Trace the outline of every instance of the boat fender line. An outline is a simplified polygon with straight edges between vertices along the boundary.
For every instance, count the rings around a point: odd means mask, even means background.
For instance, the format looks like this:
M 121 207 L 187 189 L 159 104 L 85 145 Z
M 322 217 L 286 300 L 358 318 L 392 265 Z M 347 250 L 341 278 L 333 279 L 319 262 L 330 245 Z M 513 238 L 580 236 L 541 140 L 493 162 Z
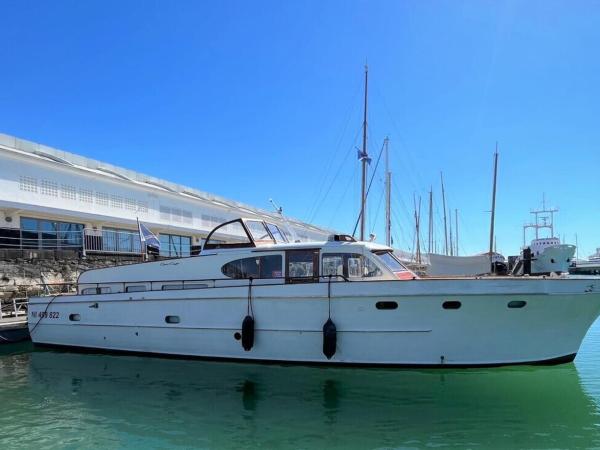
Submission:
M 247 314 L 243 320 L 242 325 L 242 335 L 241 342 L 243 347 L 245 351 L 250 351 L 254 344 L 254 339 L 255 323 L 252 302 L 252 285 L 253 279 L 251 276 L 249 279 L 248 295 L 247 308 Z
M 337 340 L 336 326 L 331 317 L 331 274 L 328 280 L 328 319 L 323 326 L 323 353 L 327 359 L 331 359 L 336 352 Z

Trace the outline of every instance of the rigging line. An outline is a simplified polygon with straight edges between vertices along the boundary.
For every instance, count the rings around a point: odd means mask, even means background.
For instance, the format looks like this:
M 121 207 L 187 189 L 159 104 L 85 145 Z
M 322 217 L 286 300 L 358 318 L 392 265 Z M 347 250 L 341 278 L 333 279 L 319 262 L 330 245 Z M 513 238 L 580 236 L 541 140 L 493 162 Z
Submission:
M 421 176 L 416 169 L 417 165 L 414 157 L 408 149 L 399 127 L 384 97 L 379 90 L 376 81 L 373 85 L 373 91 L 376 97 L 380 98 L 385 111 L 388 115 L 394 129 L 396 136 L 395 138 L 398 142 L 404 151 L 403 153 L 406 157 L 405 162 L 410 166 L 408 172 L 413 188 L 423 185 Z
M 369 183 L 365 197 L 368 198 L 372 183 L 378 168 L 381 157 L 382 156 L 385 145 L 382 145 L 378 158 Z M 354 236 L 362 215 L 362 214 L 359 213 L 358 219 L 357 219 L 352 236 Z
M 337 204 L 333 214 L 330 219 L 328 223 L 328 227 L 331 227 L 334 220 L 337 216 L 340 208 L 344 203 L 346 196 L 349 191 L 351 186 L 354 184 L 356 177 L 358 169 L 358 165 L 355 165 L 354 168 L 353 176 L 349 177 L 343 193 Z
M 411 222 L 412 222 L 413 218 L 412 217 L 412 213 L 409 212 L 410 210 L 407 206 L 403 199 L 401 195 L 394 195 L 393 199 L 397 199 L 397 200 L 400 204 L 401 208 L 400 209 L 405 216 L 405 219 Z M 395 190 L 395 192 L 402 192 L 399 188 L 395 178 L 393 178 L 392 181 L 393 186 Z
M 345 115 L 346 119 L 344 122 L 336 144 L 335 148 L 327 165 L 325 165 L 320 178 L 321 182 L 315 192 L 315 198 L 323 188 L 329 172 L 332 167 L 342 143 L 343 139 L 346 134 L 349 125 L 351 121 L 352 115 L 358 106 L 358 102 L 356 102 L 356 98 L 362 86 L 362 81 L 357 84 L 352 99 Z M 304 217 L 310 217 L 314 204 L 312 204 Z
M 407 245 L 407 239 L 405 234 L 401 232 L 402 228 L 400 227 L 395 227 L 399 230 L 397 235 L 398 239 L 398 244 L 399 244 L 403 243 L 406 247 L 410 247 L 410 244 Z M 398 223 L 401 223 L 399 219 L 397 214 L 393 208 L 392 211 L 392 215 Z
M 384 195 L 384 191 L 382 191 L 380 195 L 380 197 L 377 208 L 376 213 L 373 217 L 373 222 L 371 225 L 371 229 L 370 233 L 373 234 L 376 223 L 379 216 L 380 211 L 382 202 Z
M 311 223 L 316 216 L 325 201 L 336 181 L 343 168 L 347 161 L 350 154 L 352 154 L 352 151 L 347 151 L 345 156 L 337 170 L 328 188 L 322 197 L 315 204 L 317 205 L 313 211 L 307 223 Z M 358 136 L 359 132 L 356 133 L 355 140 L 351 147 L 354 148 L 356 140 Z

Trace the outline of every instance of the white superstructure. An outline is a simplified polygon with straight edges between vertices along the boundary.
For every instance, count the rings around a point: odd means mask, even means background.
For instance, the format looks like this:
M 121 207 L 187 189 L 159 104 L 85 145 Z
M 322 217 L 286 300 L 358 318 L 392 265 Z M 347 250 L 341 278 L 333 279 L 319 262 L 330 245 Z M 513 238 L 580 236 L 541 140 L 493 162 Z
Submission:
M 449 365 L 495 365 L 525 363 L 558 363 L 573 360 L 587 331 L 600 312 L 600 278 L 495 277 L 419 279 L 401 265 L 388 247 L 337 236 L 326 242 L 288 243 L 275 225 L 246 219 L 223 224 L 210 233 L 200 256 L 88 271 L 80 276 L 77 295 L 31 298 L 29 324 L 33 343 L 210 358 L 310 363 L 439 366 Z M 222 236 L 238 236 L 223 241 Z

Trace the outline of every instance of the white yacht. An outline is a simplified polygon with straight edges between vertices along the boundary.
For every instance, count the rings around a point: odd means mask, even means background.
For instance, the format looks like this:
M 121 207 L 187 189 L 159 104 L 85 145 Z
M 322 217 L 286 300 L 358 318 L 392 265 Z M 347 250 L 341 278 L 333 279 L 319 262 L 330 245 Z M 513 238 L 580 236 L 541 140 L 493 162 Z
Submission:
M 472 366 L 532 363 L 554 364 L 572 361 L 587 331 L 600 312 L 600 277 L 504 277 L 419 279 L 394 257 L 391 248 L 370 242 L 358 242 L 348 236 L 334 235 L 327 242 L 289 243 L 276 225 L 255 220 L 239 219 L 216 227 L 209 235 L 199 256 L 85 271 L 80 277 L 76 294 L 31 298 L 29 309 L 29 325 L 32 341 L 38 344 L 178 356 L 278 362 L 412 366 Z
M 555 273 L 555 274 L 568 273 L 574 257 L 576 249 L 576 245 L 565 244 L 561 244 L 560 239 L 554 236 L 554 213 L 558 212 L 558 208 L 547 208 L 544 196 L 542 209 L 538 210 L 532 210 L 531 214 L 535 215 L 535 222 L 523 225 L 523 247 L 520 255 L 517 260 L 513 269 L 512 273 L 516 275 L 539 275 Z M 529 246 L 525 245 L 526 230 L 532 227 L 535 231 L 535 239 L 532 240 Z M 540 237 L 540 230 L 548 229 L 550 233 L 549 237 Z

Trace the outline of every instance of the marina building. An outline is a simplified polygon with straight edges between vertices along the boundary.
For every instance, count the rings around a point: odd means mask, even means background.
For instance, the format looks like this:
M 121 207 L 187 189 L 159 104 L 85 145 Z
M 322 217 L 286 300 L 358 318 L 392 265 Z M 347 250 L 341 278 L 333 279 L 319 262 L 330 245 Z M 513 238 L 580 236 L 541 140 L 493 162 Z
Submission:
M 149 228 L 160 240 L 160 254 L 166 257 L 189 256 L 200 252 L 202 241 L 215 226 L 241 216 L 267 220 L 278 225 L 290 241 L 323 240 L 328 235 L 328 231 L 303 222 L 215 195 L 71 153 L 0 133 L 0 248 L 34 252 L 44 250 L 64 250 L 100 254 L 140 254 L 142 250 L 138 229 L 138 220 Z

